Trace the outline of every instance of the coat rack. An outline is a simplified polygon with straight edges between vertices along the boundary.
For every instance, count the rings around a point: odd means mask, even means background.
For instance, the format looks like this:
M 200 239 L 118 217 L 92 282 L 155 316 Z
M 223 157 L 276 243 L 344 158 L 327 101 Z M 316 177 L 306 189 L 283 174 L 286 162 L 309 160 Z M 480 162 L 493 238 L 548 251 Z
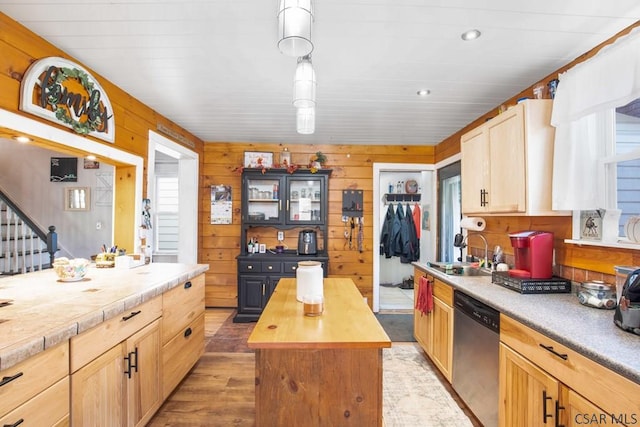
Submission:
M 386 205 L 390 203 L 405 202 L 421 202 L 421 194 L 413 193 L 385 193 L 384 196 L 384 204 Z

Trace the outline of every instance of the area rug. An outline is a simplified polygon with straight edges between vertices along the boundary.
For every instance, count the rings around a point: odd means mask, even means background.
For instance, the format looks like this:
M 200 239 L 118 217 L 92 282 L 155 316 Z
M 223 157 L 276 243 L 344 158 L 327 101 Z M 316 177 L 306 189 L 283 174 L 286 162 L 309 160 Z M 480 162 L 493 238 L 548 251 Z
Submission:
M 405 344 L 393 344 L 391 348 L 383 348 L 383 415 L 385 427 L 473 427 L 473 424 L 440 381 L 417 344 L 409 343 Z
M 225 352 L 250 353 L 255 351 L 247 347 L 247 340 L 252 331 L 255 326 L 256 322 L 240 323 L 233 323 L 234 314 L 230 315 L 211 338 L 209 338 L 205 346 L 205 352 Z
M 413 335 L 413 314 L 385 314 L 387 313 L 381 314 L 379 313 L 375 316 L 393 343 L 394 342 L 414 342 L 416 341 Z

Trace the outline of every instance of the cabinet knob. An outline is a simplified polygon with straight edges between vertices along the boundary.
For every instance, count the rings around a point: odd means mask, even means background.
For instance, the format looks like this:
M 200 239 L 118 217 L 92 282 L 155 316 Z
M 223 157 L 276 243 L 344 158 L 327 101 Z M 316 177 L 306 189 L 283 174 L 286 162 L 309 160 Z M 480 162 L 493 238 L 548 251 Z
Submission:
M 248 271 L 249 270 L 252 270 L 254 268 L 252 267 L 254 266 L 251 265 L 247 266 Z
M 192 329 L 190 327 L 185 330 L 184 335 L 185 338 L 189 337 L 192 333 Z
M 192 287 L 192 285 L 191 281 L 187 281 L 184 285 L 184 289 L 188 289 Z
M 272 270 L 273 268 L 273 266 L 269 265 L 268 268 L 268 270 Z

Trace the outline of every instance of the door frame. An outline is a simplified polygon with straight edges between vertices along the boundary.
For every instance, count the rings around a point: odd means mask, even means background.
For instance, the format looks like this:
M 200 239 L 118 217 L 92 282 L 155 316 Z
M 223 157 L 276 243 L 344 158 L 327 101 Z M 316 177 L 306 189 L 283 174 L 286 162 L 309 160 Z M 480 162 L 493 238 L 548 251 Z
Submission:
M 177 262 L 181 263 L 194 264 L 198 262 L 198 201 L 199 179 L 199 155 L 195 152 L 150 129 L 149 134 L 148 153 L 147 194 L 151 202 L 152 209 L 154 209 L 156 199 L 155 194 L 155 152 L 159 151 L 177 160 L 179 165 L 178 179 L 179 183 L 179 236 Z
M 122 213 L 122 220 L 126 222 L 130 219 L 134 227 L 127 232 L 121 233 L 123 237 L 131 238 L 130 242 L 118 242 L 124 247 L 136 248 L 139 246 L 138 231 L 141 224 L 141 219 L 142 201 L 143 167 L 144 161 L 142 157 L 128 153 L 114 146 L 96 141 L 83 136 L 77 135 L 22 115 L 16 114 L 0 108 L 0 128 L 6 128 L 17 134 L 23 134 L 44 141 L 48 141 L 65 147 L 73 151 L 80 151 L 93 154 L 113 160 L 116 166 L 115 175 L 120 167 L 128 168 L 133 166 L 134 172 L 134 188 L 132 192 L 122 191 L 124 199 L 120 203 L 129 206 L 133 205 L 133 211 L 128 210 Z M 115 235 L 118 224 L 116 216 L 116 202 L 112 213 L 112 241 L 116 240 Z M 118 183 L 114 181 L 114 190 L 118 191 Z M 129 195 L 134 195 L 131 201 Z
M 379 272 L 380 264 L 379 256 L 380 238 L 381 223 L 380 206 L 384 192 L 381 188 L 380 181 L 380 172 L 400 172 L 404 171 L 411 172 L 436 172 L 436 165 L 420 164 L 386 163 L 373 163 L 373 245 L 372 249 L 373 267 L 373 273 L 372 296 L 373 294 L 372 308 L 375 313 L 379 312 L 379 298 L 380 276 Z M 430 190 L 433 198 L 435 194 L 436 179 L 432 179 L 434 186 Z M 432 239 L 432 245 L 436 240 Z M 436 223 L 431 225 L 436 227 Z

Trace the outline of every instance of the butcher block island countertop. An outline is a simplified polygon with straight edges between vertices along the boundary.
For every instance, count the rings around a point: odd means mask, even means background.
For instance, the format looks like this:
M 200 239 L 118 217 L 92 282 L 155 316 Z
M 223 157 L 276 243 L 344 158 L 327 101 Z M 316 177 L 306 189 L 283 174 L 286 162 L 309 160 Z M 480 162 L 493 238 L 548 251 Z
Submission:
M 34 355 L 58 344 L 153 298 L 203 273 L 208 269 L 208 265 L 192 264 L 153 263 L 132 269 L 98 268 L 91 264 L 84 279 L 77 282 L 60 282 L 53 269 L 7 277 L 0 279 L 0 300 L 9 300 L 10 304 L 0 307 L 0 370 L 6 369 Z
M 382 348 L 391 347 L 391 342 L 351 279 L 345 278 L 324 278 L 324 313 L 316 317 L 303 316 L 303 303 L 296 300 L 296 278 L 282 278 L 277 286 L 248 340 L 248 346 L 256 350 L 256 426 L 290 425 L 321 426 L 341 425 L 382 426 Z

